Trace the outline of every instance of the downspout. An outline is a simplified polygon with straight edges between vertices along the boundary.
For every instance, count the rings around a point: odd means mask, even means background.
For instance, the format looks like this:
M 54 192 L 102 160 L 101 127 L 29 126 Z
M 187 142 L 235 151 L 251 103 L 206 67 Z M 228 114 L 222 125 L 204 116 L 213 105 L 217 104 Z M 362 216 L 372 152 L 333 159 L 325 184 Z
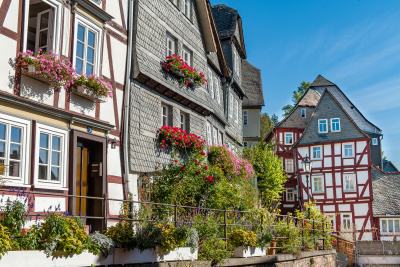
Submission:
M 297 178 L 297 191 L 298 189 L 297 199 L 299 202 L 300 209 L 302 210 L 303 206 L 302 203 L 303 197 L 302 199 L 301 191 L 300 180 L 299 175 L 297 171 L 297 167 L 296 152 L 293 146 L 292 148 L 294 159 L 294 168 L 295 174 Z
M 134 5 L 133 0 L 129 0 L 128 3 L 128 46 L 127 57 L 126 74 L 124 102 L 125 103 L 124 108 L 124 122 L 123 143 L 123 147 L 124 169 L 124 184 L 125 188 L 129 194 L 130 193 L 127 184 L 127 182 L 130 170 L 129 165 L 129 113 L 130 101 L 131 79 L 132 55 L 133 25 L 134 18 L 133 17 L 133 9 Z

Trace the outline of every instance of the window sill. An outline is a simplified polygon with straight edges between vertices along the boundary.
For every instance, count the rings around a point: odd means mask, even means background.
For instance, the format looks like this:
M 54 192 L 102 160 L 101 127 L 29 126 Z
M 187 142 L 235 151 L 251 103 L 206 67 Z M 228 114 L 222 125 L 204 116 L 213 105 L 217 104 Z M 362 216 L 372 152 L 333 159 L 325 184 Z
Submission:
M 355 158 L 355 156 L 342 156 L 343 159 Z
M 354 190 L 344 190 L 344 193 L 356 193 L 357 192 L 355 188 Z
M 58 185 L 53 185 L 53 186 L 50 184 L 34 184 L 33 186 L 34 188 L 43 189 L 52 190 L 63 191 L 67 191 L 70 190 L 66 187 L 62 187 L 61 185 L 56 186 Z
M 329 132 L 327 131 L 325 132 L 318 132 L 318 134 L 325 134 Z

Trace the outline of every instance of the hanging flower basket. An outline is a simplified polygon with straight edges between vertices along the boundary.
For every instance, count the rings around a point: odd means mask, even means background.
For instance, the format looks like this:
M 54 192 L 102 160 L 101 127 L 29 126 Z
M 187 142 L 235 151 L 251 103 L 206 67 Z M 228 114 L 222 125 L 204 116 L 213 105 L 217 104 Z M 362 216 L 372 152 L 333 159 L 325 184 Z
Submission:
M 95 94 L 94 90 L 88 87 L 83 85 L 78 85 L 80 86 L 73 86 L 71 92 L 76 95 L 78 95 L 82 97 L 92 101 L 96 103 L 102 103 L 106 102 L 108 98 L 107 96 Z

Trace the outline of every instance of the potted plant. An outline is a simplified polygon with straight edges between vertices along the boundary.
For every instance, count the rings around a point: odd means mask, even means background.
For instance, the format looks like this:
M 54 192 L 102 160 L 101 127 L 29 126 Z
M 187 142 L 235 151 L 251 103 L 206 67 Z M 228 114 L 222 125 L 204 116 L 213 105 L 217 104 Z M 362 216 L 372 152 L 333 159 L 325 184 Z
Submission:
M 229 240 L 234 248 L 234 257 L 242 258 L 262 256 L 266 255 L 266 250 L 264 246 L 261 246 L 261 242 L 257 244 L 257 235 L 252 231 L 246 232 L 242 229 L 238 229 L 228 234 Z
M 276 247 L 277 243 L 276 241 L 276 237 L 275 236 L 270 244 L 270 246 L 268 250 L 268 255 L 275 255 L 276 251 Z
M 104 81 L 99 77 L 93 74 L 87 76 L 83 75 L 78 76 L 74 81 L 74 85 L 72 88 L 72 93 L 79 95 L 94 102 L 106 102 L 108 97 L 112 98 L 112 88 L 111 84 Z

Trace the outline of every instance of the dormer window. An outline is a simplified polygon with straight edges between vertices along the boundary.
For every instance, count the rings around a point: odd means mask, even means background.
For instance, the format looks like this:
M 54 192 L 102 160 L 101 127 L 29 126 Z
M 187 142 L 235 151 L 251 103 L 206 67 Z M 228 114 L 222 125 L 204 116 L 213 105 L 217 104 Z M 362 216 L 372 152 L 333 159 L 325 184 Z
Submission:
M 318 122 L 318 133 L 328 133 L 328 120 L 326 119 L 319 119 Z
M 340 124 L 340 119 L 338 118 L 333 118 L 335 119 L 331 119 L 331 131 L 334 132 L 339 132 L 341 131 Z
M 372 145 L 378 145 L 378 138 L 373 138 L 372 141 Z
M 301 109 L 301 116 L 302 118 L 306 118 L 306 109 Z
M 234 66 L 233 65 L 234 70 L 238 77 L 239 75 L 240 77 L 240 58 L 239 54 L 235 48 L 234 47 L 233 54 L 233 60 L 234 58 L 233 62 Z

